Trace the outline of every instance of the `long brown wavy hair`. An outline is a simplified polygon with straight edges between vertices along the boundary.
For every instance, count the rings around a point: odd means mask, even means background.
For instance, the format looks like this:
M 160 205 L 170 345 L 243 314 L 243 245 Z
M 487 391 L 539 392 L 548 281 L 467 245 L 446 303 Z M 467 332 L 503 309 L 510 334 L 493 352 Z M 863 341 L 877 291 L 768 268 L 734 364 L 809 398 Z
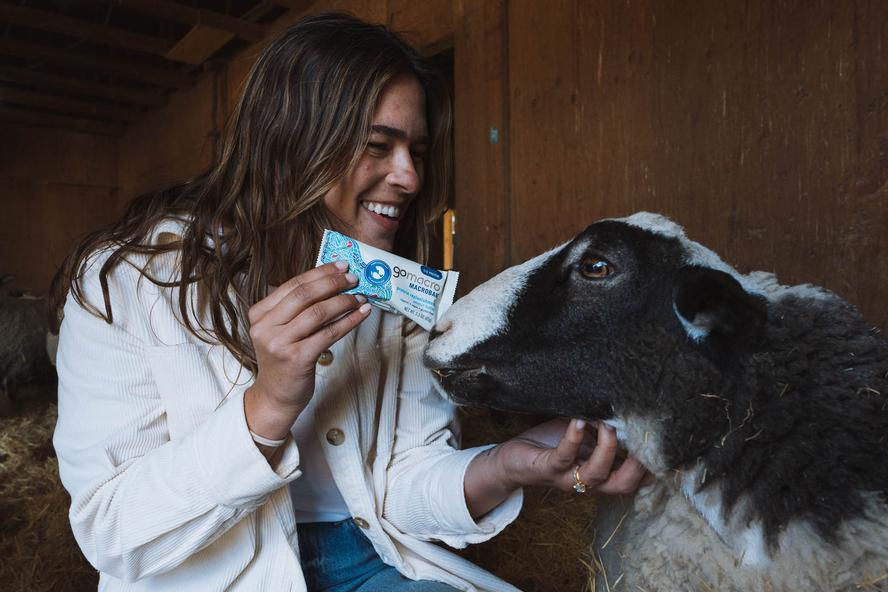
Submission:
M 448 90 L 440 76 L 417 52 L 391 31 L 344 14 L 322 14 L 308 17 L 282 32 L 265 47 L 249 72 L 242 95 L 225 127 L 218 156 L 208 170 L 183 183 L 135 198 L 119 221 L 89 235 L 69 254 L 52 281 L 49 305 L 53 319 L 59 318 L 69 290 L 78 303 L 111 324 L 113 320 L 107 276 L 130 255 L 154 256 L 178 251 L 180 273 L 171 281 L 150 276 L 146 265 L 139 265 L 142 276 L 162 287 L 178 288 L 178 310 L 188 330 L 205 341 L 222 343 L 249 371 L 257 372 L 256 358 L 245 324 L 247 309 L 265 296 L 268 288 L 312 267 L 324 228 L 348 229 L 325 208 L 322 198 L 355 164 L 365 149 L 377 100 L 387 82 L 402 74 L 414 75 L 424 89 L 430 140 L 424 185 L 404 216 L 395 241 L 395 252 L 423 262 L 428 255 L 431 225 L 445 207 L 451 178 L 451 105 Z M 105 303 L 100 307 L 85 300 L 82 281 L 94 254 L 100 250 L 109 253 L 98 273 Z M 185 222 L 183 235 L 170 242 L 150 240 L 159 222 L 173 216 Z M 195 289 L 200 315 L 192 310 Z

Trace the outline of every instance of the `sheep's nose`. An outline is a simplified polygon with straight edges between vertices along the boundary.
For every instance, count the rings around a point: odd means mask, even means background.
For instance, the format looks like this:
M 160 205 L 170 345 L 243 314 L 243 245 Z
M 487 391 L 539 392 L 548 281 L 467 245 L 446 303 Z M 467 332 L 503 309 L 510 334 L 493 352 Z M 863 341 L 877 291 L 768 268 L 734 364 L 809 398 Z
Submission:
M 452 321 L 447 320 L 437 324 L 431 329 L 429 337 L 429 341 L 433 340 L 449 330 L 452 326 Z

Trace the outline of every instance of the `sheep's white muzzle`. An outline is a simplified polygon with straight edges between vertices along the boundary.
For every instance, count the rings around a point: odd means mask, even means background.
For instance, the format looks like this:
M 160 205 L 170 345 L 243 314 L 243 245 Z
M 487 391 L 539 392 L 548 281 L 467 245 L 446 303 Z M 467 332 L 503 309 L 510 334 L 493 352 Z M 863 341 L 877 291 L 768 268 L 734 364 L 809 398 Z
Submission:
M 519 265 L 509 268 L 482 284 L 454 303 L 432 330 L 425 355 L 425 364 L 431 369 L 448 370 L 455 366 L 454 362 L 470 352 L 472 348 L 493 336 L 507 331 L 507 314 L 525 286 L 527 277 L 559 251 L 563 245 Z

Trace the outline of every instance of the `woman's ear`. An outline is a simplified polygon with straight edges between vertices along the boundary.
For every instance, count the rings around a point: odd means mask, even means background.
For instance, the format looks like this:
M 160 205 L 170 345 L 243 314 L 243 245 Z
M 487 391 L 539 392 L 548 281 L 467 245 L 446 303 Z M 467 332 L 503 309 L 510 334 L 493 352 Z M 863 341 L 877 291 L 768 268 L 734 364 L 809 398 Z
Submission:
M 764 298 L 748 292 L 728 273 L 705 267 L 687 266 L 678 271 L 673 290 L 673 304 L 675 312 L 691 339 L 698 342 L 711 337 L 728 345 L 753 345 L 760 340 L 767 318 L 767 308 Z

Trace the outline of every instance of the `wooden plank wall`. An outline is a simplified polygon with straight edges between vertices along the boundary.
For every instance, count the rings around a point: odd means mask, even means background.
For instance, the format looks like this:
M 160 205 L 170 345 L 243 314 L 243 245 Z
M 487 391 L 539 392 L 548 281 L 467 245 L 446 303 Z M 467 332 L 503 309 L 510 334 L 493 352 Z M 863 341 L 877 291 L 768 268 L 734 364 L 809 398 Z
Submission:
M 686 227 L 690 236 L 711 247 L 742 270 L 774 270 L 785 283 L 814 282 L 832 289 L 859 306 L 873 323 L 888 329 L 888 68 L 888 4 L 877 1 L 846 2 L 769 0 L 656 0 L 612 1 L 554 0 L 545 4 L 515 0 L 505 6 L 505 28 L 493 34 L 507 37 L 507 128 L 501 135 L 507 146 L 506 162 L 459 179 L 457 205 L 460 216 L 457 267 L 479 266 L 485 274 L 502 266 L 501 235 L 508 237 L 507 263 L 517 263 L 568 238 L 597 218 L 650 210 L 667 214 Z M 487 253 L 473 242 L 488 232 L 492 245 Z M 489 51 L 480 61 L 494 62 L 501 59 Z M 486 210 L 474 202 L 492 199 Z M 479 20 L 466 10 L 468 24 Z M 508 203 L 502 215 L 495 204 Z M 474 112 L 490 108 L 484 102 Z M 463 172 L 475 170 L 463 162 Z
M 9 123 L 0 123 L 0 247 L 0 274 L 11 273 L 17 277 L 11 286 L 37 294 L 46 293 L 50 279 L 77 237 L 111 221 L 117 197 L 116 138 L 85 133 L 32 127 Z
M 454 107 L 455 207 L 457 215 L 455 245 L 455 268 L 461 272 L 459 290 L 462 294 L 508 266 L 510 219 L 507 159 L 508 94 L 508 57 L 506 11 L 506 0 L 466 0 L 458 5 L 454 42 Z

